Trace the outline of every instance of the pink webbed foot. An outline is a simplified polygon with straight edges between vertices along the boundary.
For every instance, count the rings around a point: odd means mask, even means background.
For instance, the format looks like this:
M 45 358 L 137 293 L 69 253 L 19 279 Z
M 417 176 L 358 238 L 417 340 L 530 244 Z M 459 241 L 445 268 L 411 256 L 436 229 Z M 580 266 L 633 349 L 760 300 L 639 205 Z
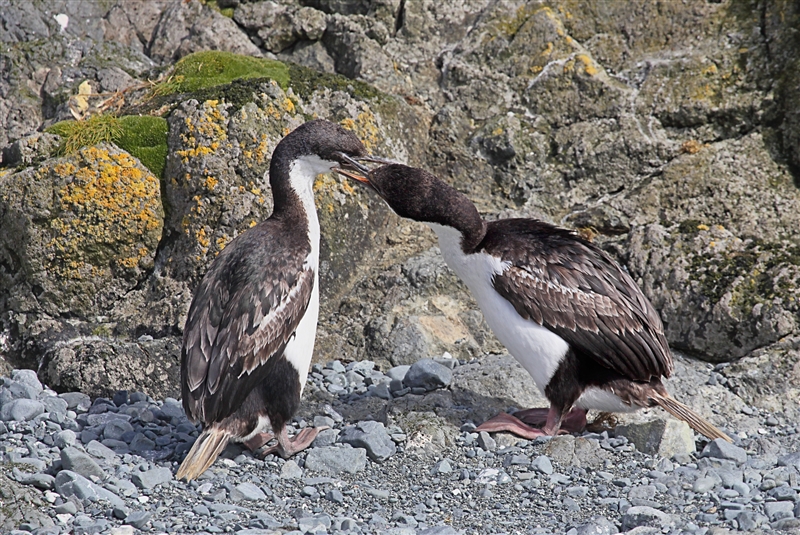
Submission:
M 586 416 L 587 410 L 579 408 L 574 408 L 563 417 L 559 430 L 568 433 L 579 433 L 585 430 L 587 423 Z M 514 416 L 523 422 L 533 427 L 543 428 L 547 426 L 550 415 L 551 409 L 538 408 L 515 411 Z
M 277 436 L 277 444 L 265 449 L 260 449 L 256 456 L 262 459 L 271 454 L 276 454 L 286 459 L 307 448 L 315 439 L 318 433 L 329 428 L 328 426 L 321 426 L 319 427 L 303 429 L 290 439 L 284 427 Z
M 495 432 L 506 431 L 522 438 L 530 440 L 547 435 L 542 429 L 538 429 L 527 425 L 514 416 L 506 413 L 501 413 L 485 422 L 475 429 L 476 432 L 486 431 L 487 432 Z
M 270 433 L 259 433 L 243 443 L 251 452 L 255 452 L 266 444 L 274 438 L 274 435 Z

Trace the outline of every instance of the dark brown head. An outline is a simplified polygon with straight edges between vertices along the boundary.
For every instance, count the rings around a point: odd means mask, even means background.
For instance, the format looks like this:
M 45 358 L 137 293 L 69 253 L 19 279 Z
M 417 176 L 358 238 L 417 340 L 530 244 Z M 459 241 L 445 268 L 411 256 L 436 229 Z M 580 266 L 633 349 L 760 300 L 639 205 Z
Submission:
M 368 186 L 381 196 L 393 211 L 402 217 L 425 223 L 434 224 L 453 228 L 461 232 L 464 250 L 476 246 L 484 234 L 484 223 L 473 203 L 463 194 L 433 175 L 423 170 L 399 164 L 392 163 L 377 168 L 365 174 L 358 174 L 347 172 L 343 174 Z

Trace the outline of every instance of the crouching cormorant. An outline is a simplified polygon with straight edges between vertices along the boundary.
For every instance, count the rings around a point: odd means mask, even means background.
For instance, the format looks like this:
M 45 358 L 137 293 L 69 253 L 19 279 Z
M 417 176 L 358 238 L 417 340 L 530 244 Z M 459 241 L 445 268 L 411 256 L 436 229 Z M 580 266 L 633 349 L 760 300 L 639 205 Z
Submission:
M 372 187 L 399 216 L 426 223 L 435 231 L 445 261 L 469 288 L 495 335 L 530 375 L 551 404 L 549 409 L 534 409 L 496 416 L 476 429 L 490 431 L 509 431 L 527 438 L 555 434 L 562 430 L 578 431 L 584 427 L 587 408 L 608 412 L 626 412 L 658 405 L 710 439 L 730 438 L 688 407 L 671 397 L 661 382 L 673 372 L 673 362 L 658 314 L 632 279 L 606 252 L 569 231 L 535 219 L 505 219 L 486 223 L 468 197 L 424 170 L 389 163 L 371 171 L 353 162 L 361 174 L 339 169 L 340 173 Z
M 274 437 L 265 431 L 271 427 L 278 445 L 257 451 L 261 457 L 274 452 L 286 458 L 307 447 L 321 429 L 308 427 L 289 439 L 285 426 L 298 408 L 312 356 L 319 309 L 318 273 L 320 229 L 314 202 L 313 185 L 317 175 L 347 163 L 347 157 L 357 158 L 366 155 L 366 149 L 353 133 L 327 121 L 315 120 L 303 124 L 281 140 L 272 155 L 268 173 L 275 206 L 270 217 L 232 240 L 213 262 L 196 290 L 185 325 L 181 357 L 181 389 L 185 412 L 193 422 L 202 422 L 204 429 L 179 468 L 176 478 L 195 479 L 210 466 L 230 441 L 242 442 L 255 452 Z

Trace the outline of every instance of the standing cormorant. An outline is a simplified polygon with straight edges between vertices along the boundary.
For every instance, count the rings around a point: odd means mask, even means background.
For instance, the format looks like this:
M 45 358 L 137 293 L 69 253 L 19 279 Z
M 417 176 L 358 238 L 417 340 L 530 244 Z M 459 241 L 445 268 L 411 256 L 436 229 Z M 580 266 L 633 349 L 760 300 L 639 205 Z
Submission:
M 197 288 L 186 320 L 181 356 L 181 389 L 184 409 L 190 420 L 203 423 L 203 430 L 179 468 L 176 478 L 195 479 L 210 466 L 230 441 L 244 442 L 254 452 L 274 437 L 265 431 L 271 427 L 278 444 L 260 452 L 261 457 L 274 452 L 286 457 L 306 448 L 321 429 L 308 427 L 289 439 L 285 426 L 298 408 L 313 352 L 319 307 L 318 273 L 320 229 L 314 202 L 313 185 L 317 175 L 331 171 L 334 166 L 347 165 L 347 157 L 357 158 L 366 155 L 365 147 L 352 132 L 328 121 L 314 120 L 302 125 L 282 139 L 273 152 L 268 174 L 275 206 L 270 217 L 232 240 L 213 262 Z

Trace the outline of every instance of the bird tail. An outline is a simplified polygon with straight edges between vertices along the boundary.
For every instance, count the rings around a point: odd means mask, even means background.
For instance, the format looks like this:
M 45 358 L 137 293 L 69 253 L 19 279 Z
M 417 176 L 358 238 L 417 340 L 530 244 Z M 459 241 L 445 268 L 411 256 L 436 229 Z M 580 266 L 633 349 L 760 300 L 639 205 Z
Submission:
M 194 444 L 180 466 L 176 474 L 176 479 L 184 479 L 187 481 L 197 478 L 210 467 L 227 445 L 231 437 L 230 433 L 217 427 L 213 427 L 203 431 Z
M 708 421 L 687 406 L 673 398 L 668 394 L 664 393 L 652 392 L 650 396 L 653 401 L 669 413 L 679 419 L 684 421 L 697 432 L 712 440 L 721 438 L 732 443 L 732 439 Z

